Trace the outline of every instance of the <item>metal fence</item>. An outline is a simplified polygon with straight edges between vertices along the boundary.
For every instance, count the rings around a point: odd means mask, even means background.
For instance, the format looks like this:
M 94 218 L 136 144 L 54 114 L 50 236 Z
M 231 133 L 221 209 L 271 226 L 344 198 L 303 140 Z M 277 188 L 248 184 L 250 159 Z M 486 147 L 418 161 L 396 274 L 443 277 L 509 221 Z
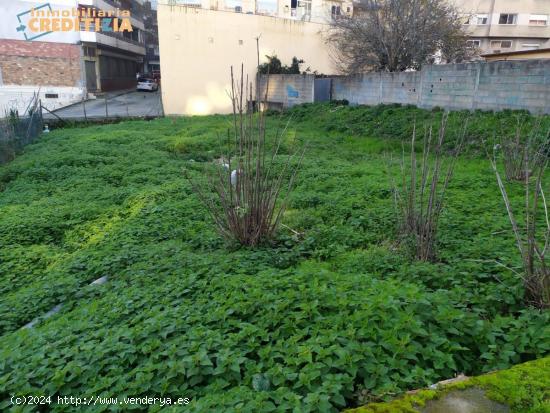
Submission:
M 51 111 L 44 106 L 42 106 L 44 123 L 49 125 L 68 124 L 72 122 L 97 122 L 122 119 L 149 119 L 163 116 L 164 113 L 162 105 L 160 86 L 159 91 L 151 93 L 149 92 L 138 92 L 131 90 L 116 91 L 104 93 L 103 96 L 85 100 L 57 109 Z
M 35 94 L 24 113 L 20 115 L 17 110 L 10 110 L 6 112 L 4 118 L 0 119 L 0 164 L 3 164 L 14 159 L 17 153 L 25 146 L 35 141 L 41 135 L 43 128 L 43 124 L 41 104 L 38 94 Z

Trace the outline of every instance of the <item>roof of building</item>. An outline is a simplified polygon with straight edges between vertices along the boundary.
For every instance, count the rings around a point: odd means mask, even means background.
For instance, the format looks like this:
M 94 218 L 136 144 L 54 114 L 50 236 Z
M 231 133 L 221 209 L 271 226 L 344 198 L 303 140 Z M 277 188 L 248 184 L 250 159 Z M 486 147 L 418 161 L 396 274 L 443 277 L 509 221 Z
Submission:
M 516 51 L 504 52 L 494 53 L 482 54 L 481 57 L 488 58 L 488 57 L 492 58 L 496 57 L 515 56 L 526 55 L 533 54 L 550 53 L 550 48 L 544 48 L 542 49 L 538 49 L 524 50 Z

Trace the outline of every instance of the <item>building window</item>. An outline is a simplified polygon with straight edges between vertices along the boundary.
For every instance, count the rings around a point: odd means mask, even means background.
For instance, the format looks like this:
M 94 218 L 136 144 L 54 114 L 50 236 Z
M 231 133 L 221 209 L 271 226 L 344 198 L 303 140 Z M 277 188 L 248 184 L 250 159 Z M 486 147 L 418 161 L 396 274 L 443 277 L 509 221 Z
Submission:
M 476 25 L 486 25 L 488 22 L 488 15 L 486 14 L 478 14 L 475 19 Z
M 311 18 L 312 2 L 311 0 L 298 0 L 297 5 L 298 9 L 301 9 L 302 14 L 301 15 L 302 17 Z
M 499 24 L 502 25 L 515 25 L 517 21 L 517 14 L 500 14 L 499 20 Z
M 510 40 L 499 40 L 495 41 L 491 41 L 491 48 L 496 49 L 508 49 L 512 48 L 512 41 Z
M 83 53 L 85 57 L 89 57 L 92 58 L 96 56 L 96 50 L 94 47 L 84 46 L 83 49 Z
M 479 48 L 481 45 L 481 41 L 479 40 L 468 40 L 467 42 L 467 46 L 470 48 Z
M 85 31 L 94 32 L 96 31 L 95 26 L 95 21 L 93 18 L 91 23 L 90 21 L 88 25 L 86 25 L 86 23 L 84 21 L 80 20 L 80 31 Z
M 332 18 L 336 18 L 336 17 L 340 16 L 341 12 L 340 11 L 340 6 L 336 6 L 334 4 L 331 8 L 331 14 Z
M 191 7 L 200 8 L 201 6 L 201 5 L 200 1 L 194 0 L 178 0 L 176 3 L 183 5 L 187 7 Z
M 538 15 L 533 14 L 535 15 L 530 15 L 529 21 L 529 25 L 540 26 L 547 26 L 548 20 L 548 15 Z
M 536 50 L 540 48 L 540 44 L 532 44 L 528 43 L 526 44 L 522 44 L 522 49 L 525 50 Z

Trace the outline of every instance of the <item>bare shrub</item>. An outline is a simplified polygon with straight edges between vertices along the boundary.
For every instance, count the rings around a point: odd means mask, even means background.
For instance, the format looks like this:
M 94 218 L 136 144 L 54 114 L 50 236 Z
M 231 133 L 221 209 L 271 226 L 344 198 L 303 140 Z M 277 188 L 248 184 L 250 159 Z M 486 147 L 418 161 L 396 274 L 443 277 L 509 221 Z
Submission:
M 274 142 L 266 142 L 266 125 L 265 114 L 261 111 L 254 113 L 252 109 L 252 86 L 248 86 L 248 79 L 244 80 L 242 66 L 240 80 L 236 80 L 231 67 L 231 90 L 229 94 L 233 109 L 233 127 L 228 133 L 223 156 L 208 176 L 209 184 L 204 190 L 199 183 L 186 174 L 194 190 L 209 211 L 221 235 L 225 238 L 246 246 L 255 246 L 272 238 L 279 225 L 298 170 L 304 155 L 304 149 L 298 149 L 282 163 L 277 158 L 288 124 L 283 128 L 276 131 Z
M 446 133 L 448 118 L 448 113 L 444 113 L 435 141 L 433 128 L 431 125 L 424 133 L 422 157 L 418 163 L 415 147 L 417 134 L 416 125 L 414 126 L 410 153 L 410 166 L 406 168 L 405 152 L 404 148 L 401 166 L 401 185 L 400 189 L 394 182 L 395 203 L 399 218 L 399 230 L 402 242 L 407 243 L 416 259 L 424 261 L 434 261 L 436 257 L 436 247 L 438 224 L 444 205 L 445 193 L 453 174 L 454 168 L 463 143 L 464 133 L 459 138 L 453 152 L 448 156 L 444 153 L 443 146 Z
M 540 149 L 540 141 L 537 137 L 540 131 L 540 120 L 532 130 L 530 136 L 526 139 L 522 139 L 522 125 L 519 120 L 513 137 L 503 135 L 499 144 L 502 151 L 502 157 L 505 176 L 507 181 L 524 181 L 526 177 L 536 174 L 537 162 L 536 152 Z
M 497 167 L 496 149 L 491 159 L 490 157 L 492 167 L 496 175 L 498 185 L 503 198 L 518 249 L 522 258 L 523 274 L 516 273 L 522 278 L 525 289 L 527 302 L 539 308 L 545 308 L 550 307 L 550 268 L 546 261 L 546 256 L 550 247 L 550 221 L 547 200 L 543 189 L 546 169 L 548 165 L 550 154 L 550 143 L 547 141 L 537 145 L 530 138 L 519 153 L 523 172 L 514 171 L 523 178 L 524 200 L 523 224 L 516 217 L 508 193 Z M 535 144 L 537 149 L 532 151 Z

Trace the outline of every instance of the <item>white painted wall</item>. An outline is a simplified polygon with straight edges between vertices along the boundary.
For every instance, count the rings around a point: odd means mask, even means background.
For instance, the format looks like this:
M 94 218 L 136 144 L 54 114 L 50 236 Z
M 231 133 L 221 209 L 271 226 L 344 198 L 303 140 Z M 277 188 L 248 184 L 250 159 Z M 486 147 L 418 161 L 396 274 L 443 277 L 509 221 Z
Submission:
M 22 116 L 30 101 L 32 100 L 33 94 L 38 92 L 43 106 L 50 110 L 53 110 L 80 101 L 85 97 L 86 93 L 84 88 L 74 87 L 52 87 L 46 86 L 39 88 L 35 86 L 8 85 L 0 86 L 0 118 L 4 117 L 5 112 L 15 107 Z M 46 98 L 46 94 L 58 94 L 58 98 Z

